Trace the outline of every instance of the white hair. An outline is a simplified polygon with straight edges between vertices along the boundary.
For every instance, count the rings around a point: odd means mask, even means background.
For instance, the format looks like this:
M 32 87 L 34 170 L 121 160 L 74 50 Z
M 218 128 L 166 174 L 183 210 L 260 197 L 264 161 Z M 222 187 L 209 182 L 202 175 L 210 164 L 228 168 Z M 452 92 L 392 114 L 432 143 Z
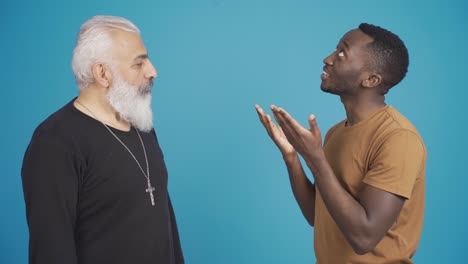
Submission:
M 143 132 L 149 132 L 153 127 L 153 115 L 151 107 L 151 101 L 152 97 L 150 91 L 153 84 L 152 80 L 139 87 L 131 84 L 124 79 L 123 79 L 116 66 L 111 64 L 110 69 L 113 77 L 111 86 L 106 95 L 106 98 L 109 103 L 120 116 L 124 120 L 128 122 L 133 126 Z
M 72 63 L 72 67 L 78 86 L 81 90 L 87 87 L 94 82 L 92 67 L 95 63 L 110 63 L 110 53 L 112 42 L 112 37 L 110 31 L 114 29 L 118 29 L 130 32 L 140 33 L 139 29 L 130 21 L 124 18 L 113 16 L 94 16 L 85 22 L 81 27 L 73 53 Z

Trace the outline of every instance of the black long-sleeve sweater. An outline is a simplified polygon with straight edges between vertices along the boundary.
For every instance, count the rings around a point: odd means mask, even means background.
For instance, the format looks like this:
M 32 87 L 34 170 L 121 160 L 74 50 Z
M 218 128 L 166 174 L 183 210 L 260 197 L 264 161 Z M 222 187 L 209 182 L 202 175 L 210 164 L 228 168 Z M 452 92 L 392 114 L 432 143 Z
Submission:
M 155 188 L 155 206 L 152 206 L 147 188 L 147 181 L 137 164 L 128 152 L 101 123 L 76 109 L 72 101 L 45 120 L 35 131 L 24 157 L 22 172 L 23 186 L 30 237 L 29 258 L 31 264 L 103 264 L 107 263 L 120 264 L 129 264 L 184 263 L 174 212 L 167 190 L 168 176 L 163 156 L 154 130 L 148 133 L 140 132 L 148 157 L 151 183 Z M 126 132 L 111 128 L 114 133 L 129 147 L 145 171 L 146 167 L 142 146 L 134 128 Z

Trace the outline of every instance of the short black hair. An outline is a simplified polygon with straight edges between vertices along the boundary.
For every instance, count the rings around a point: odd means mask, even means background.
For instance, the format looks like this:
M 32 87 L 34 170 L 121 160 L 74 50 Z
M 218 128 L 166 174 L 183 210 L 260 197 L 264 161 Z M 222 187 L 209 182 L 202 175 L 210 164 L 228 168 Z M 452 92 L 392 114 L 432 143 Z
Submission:
M 371 67 L 382 75 L 382 84 L 381 86 L 383 95 L 387 93 L 389 89 L 398 84 L 406 75 L 408 69 L 409 61 L 408 51 L 402 40 L 395 34 L 381 27 L 366 23 L 361 23 L 358 28 L 367 35 L 374 39 L 368 46 L 369 50 Z

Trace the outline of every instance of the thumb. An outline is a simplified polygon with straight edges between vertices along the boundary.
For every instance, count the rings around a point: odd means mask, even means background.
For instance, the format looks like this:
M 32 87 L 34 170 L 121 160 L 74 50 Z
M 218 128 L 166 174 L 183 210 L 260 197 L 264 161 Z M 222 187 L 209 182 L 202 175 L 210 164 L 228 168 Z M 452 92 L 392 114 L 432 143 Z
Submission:
M 309 124 L 310 128 L 311 131 L 314 132 L 318 131 L 318 127 L 315 115 L 311 114 L 308 119 Z

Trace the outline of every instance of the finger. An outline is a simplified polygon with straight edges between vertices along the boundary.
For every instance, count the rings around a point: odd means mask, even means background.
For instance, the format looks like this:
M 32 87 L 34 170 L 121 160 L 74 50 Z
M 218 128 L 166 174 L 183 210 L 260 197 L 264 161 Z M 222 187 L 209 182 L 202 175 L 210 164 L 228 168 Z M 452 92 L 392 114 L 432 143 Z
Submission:
M 284 124 L 285 126 L 284 121 L 279 114 L 279 112 L 277 111 L 278 110 L 272 107 L 273 115 L 278 124 L 278 125 L 283 126 Z
M 277 107 L 276 106 L 272 104 L 271 106 L 270 104 L 270 108 L 273 112 L 276 111 L 277 111 Z
M 310 131 L 314 133 L 318 133 L 320 132 L 318 126 L 317 121 L 315 115 L 311 114 L 308 119 L 308 120 L 310 127 Z
M 276 127 L 277 127 L 273 121 L 272 120 L 271 116 L 267 114 L 266 117 L 266 122 L 270 129 L 272 130 Z
M 274 125 L 271 121 L 271 117 L 267 114 L 265 114 L 263 124 L 268 134 L 271 138 L 273 138 L 274 132 Z
M 304 129 L 304 127 L 295 120 L 287 111 L 282 108 L 278 108 L 277 111 L 279 116 L 281 116 L 284 121 L 284 123 L 288 125 L 290 128 L 298 132 L 302 129 Z
M 263 115 L 264 113 L 263 109 L 257 104 L 255 104 L 255 107 L 256 111 L 259 115 Z
M 262 123 L 267 130 L 267 131 L 271 137 L 271 133 L 276 126 L 269 115 L 265 113 L 264 112 L 262 108 L 258 105 L 255 105 L 257 112 Z
M 274 127 L 275 125 L 270 116 L 264 112 L 262 108 L 260 106 L 256 105 L 257 112 L 261 118 L 263 123 L 266 125 L 271 126 L 269 127 Z
M 254 105 L 254 106 L 257 111 L 258 112 L 262 112 L 263 114 L 263 109 L 257 104 Z
M 265 114 L 263 110 L 260 106 L 256 104 L 255 106 L 257 114 L 258 114 L 260 120 L 265 127 L 266 127 L 266 121 Z
M 293 140 L 297 134 L 297 132 L 289 126 L 282 116 L 280 114 L 277 110 L 274 114 L 275 114 L 275 118 L 277 121 L 283 133 L 289 141 Z
M 283 133 L 290 141 L 293 140 L 298 137 L 298 130 L 291 126 L 291 123 L 286 120 L 282 114 L 282 112 L 287 112 L 283 109 L 274 105 L 271 105 L 270 108 L 271 108 L 280 128 L 281 128 Z M 290 118 L 294 120 L 292 117 Z
M 273 112 L 275 118 L 278 123 L 283 129 L 284 130 L 290 130 L 289 125 L 285 120 L 283 116 L 280 114 L 279 109 L 280 108 L 271 108 L 274 109 Z
M 287 138 L 280 125 L 276 125 L 273 121 L 269 114 L 268 116 L 267 114 L 267 121 L 269 126 L 270 126 L 268 130 L 269 131 L 269 135 L 276 141 L 280 139 L 281 138 L 286 138 L 287 141 Z

